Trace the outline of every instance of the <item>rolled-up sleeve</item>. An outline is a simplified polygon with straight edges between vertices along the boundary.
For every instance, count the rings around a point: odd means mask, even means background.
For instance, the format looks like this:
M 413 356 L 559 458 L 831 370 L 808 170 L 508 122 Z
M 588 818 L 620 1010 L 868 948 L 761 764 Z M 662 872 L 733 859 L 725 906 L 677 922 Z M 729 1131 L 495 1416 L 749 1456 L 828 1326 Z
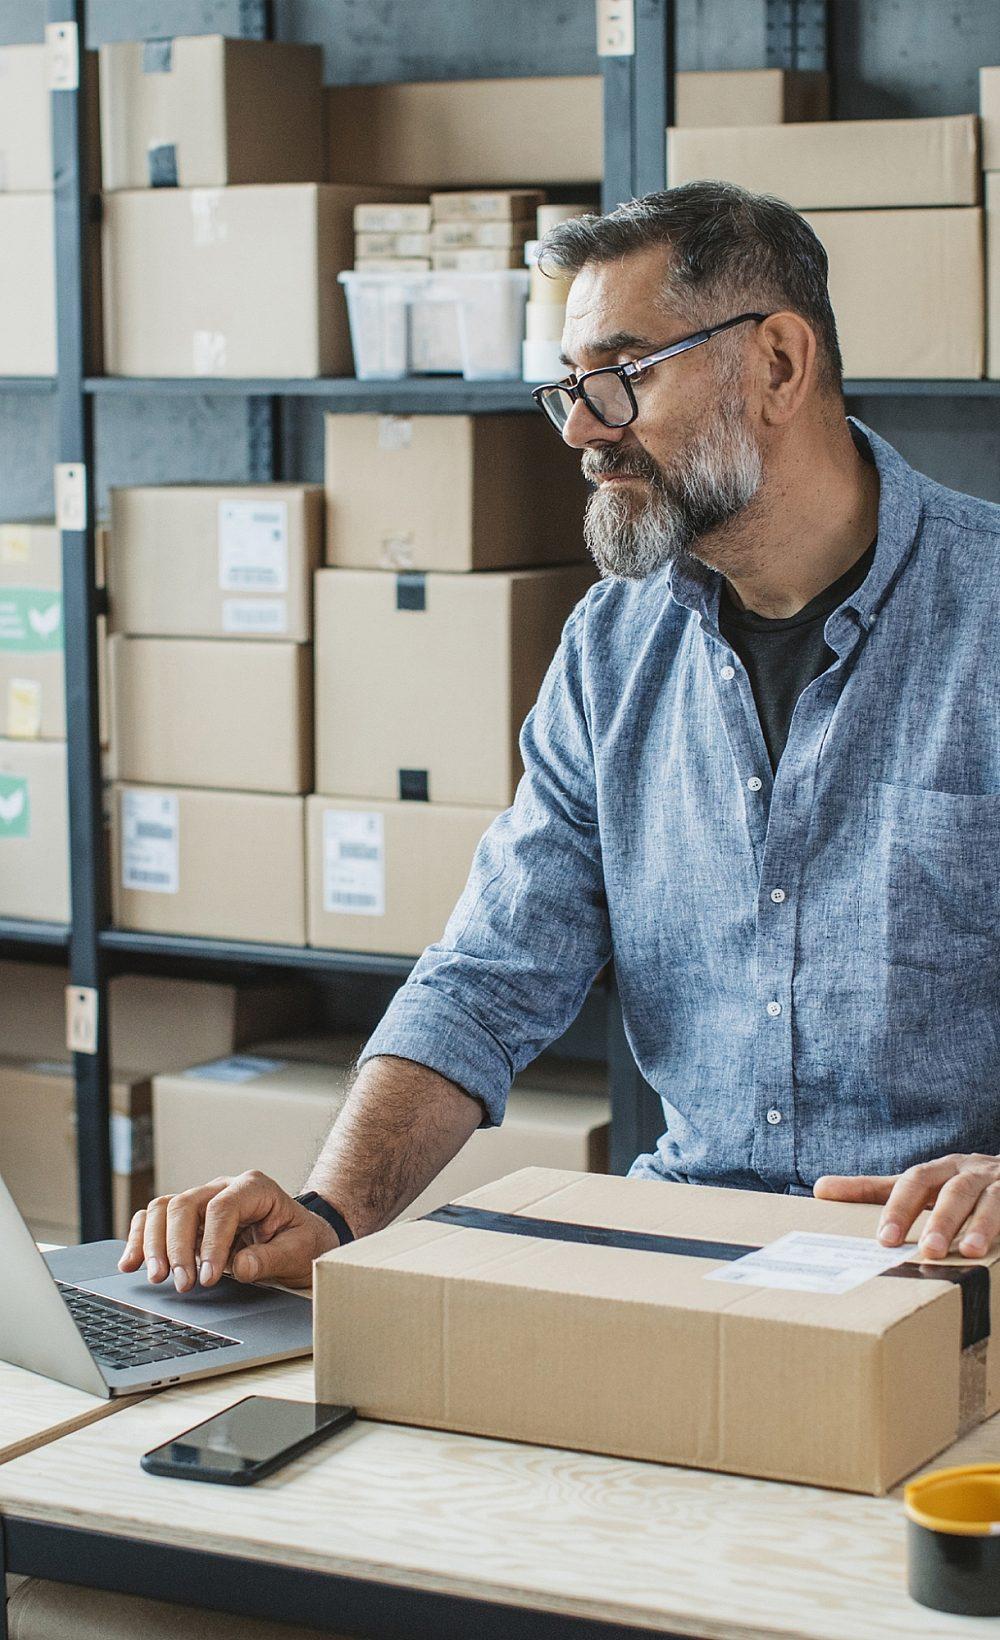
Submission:
M 593 980 L 611 955 L 598 826 L 592 743 L 587 720 L 583 679 L 582 634 L 587 600 L 572 615 L 519 740 L 525 769 L 512 807 L 496 819 L 479 844 L 465 888 L 439 942 L 427 948 L 366 1045 L 360 1061 L 387 1054 L 411 1059 L 450 1079 L 482 1102 L 490 1125 L 501 1122 L 512 1077 L 567 1028 L 578 1011 Z

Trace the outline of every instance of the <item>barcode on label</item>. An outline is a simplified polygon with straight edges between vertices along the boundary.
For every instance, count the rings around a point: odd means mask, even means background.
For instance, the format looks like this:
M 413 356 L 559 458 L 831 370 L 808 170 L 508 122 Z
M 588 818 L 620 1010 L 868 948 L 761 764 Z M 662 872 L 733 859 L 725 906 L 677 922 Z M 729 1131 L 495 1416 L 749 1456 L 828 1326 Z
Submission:
M 123 888 L 149 892 L 175 894 L 179 891 L 179 805 L 176 793 L 130 789 L 121 793 L 121 880 Z
M 323 814 L 323 909 L 328 913 L 382 916 L 385 912 L 385 866 L 384 817 L 380 812 L 327 809 Z

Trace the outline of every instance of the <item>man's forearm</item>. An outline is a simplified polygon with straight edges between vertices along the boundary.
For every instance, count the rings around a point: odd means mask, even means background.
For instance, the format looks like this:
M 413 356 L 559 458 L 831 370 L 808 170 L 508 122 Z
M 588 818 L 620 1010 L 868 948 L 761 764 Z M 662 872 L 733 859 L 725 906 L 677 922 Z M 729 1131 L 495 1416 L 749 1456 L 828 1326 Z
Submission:
M 357 1236 L 366 1235 L 385 1226 L 415 1199 L 464 1145 L 483 1119 L 480 1104 L 443 1076 L 412 1061 L 386 1056 L 370 1060 L 362 1069 L 304 1187 L 325 1196 L 344 1216 Z

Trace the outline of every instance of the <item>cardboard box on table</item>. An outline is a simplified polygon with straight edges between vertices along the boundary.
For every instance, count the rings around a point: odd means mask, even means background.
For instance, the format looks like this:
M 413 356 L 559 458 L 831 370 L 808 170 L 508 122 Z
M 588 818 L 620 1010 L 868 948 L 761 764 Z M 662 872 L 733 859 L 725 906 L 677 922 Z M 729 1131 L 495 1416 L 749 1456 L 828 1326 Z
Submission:
M 318 46 L 207 35 L 143 41 L 119 41 L 100 46 L 102 182 L 105 190 L 323 181 L 326 170 L 323 150 L 322 55 Z
M 65 743 L 0 739 L 0 916 L 67 922 L 70 914 L 67 768 Z
M 305 945 L 304 803 L 302 797 L 227 791 L 115 785 L 112 802 L 112 901 L 115 924 L 131 929 L 254 942 Z
M 432 571 L 468 571 L 584 560 L 583 515 L 588 493 L 577 454 L 550 435 L 536 415 L 432 416 L 326 415 L 325 468 L 327 511 L 326 562 L 339 567 Z
M 70 1062 L 0 1059 L 0 1151 L 4 1180 L 38 1240 L 62 1243 L 79 1241 L 80 1225 L 75 1089 Z M 152 1194 L 152 1090 L 148 1077 L 120 1072 L 112 1075 L 110 1088 L 113 1215 L 113 1235 L 125 1237 L 133 1213 L 148 1202 Z
M 403 1223 L 325 1256 L 315 1268 L 317 1399 L 356 1405 L 361 1416 L 879 1494 L 951 1443 L 958 1433 L 1000 1407 L 1000 1360 L 993 1335 L 963 1350 L 963 1291 L 948 1279 L 875 1277 L 846 1293 L 787 1291 L 705 1278 L 730 1260 L 508 1232 L 426 1220 Z M 872 1238 L 880 1209 L 790 1196 L 528 1169 L 465 1197 L 460 1206 L 560 1224 L 757 1248 L 793 1231 Z M 975 1280 L 996 1294 L 998 1253 Z
M 774 194 L 799 209 L 976 205 L 980 198 L 978 117 L 963 115 L 944 118 L 821 122 L 686 130 L 671 128 L 667 135 L 668 187 L 695 180 L 720 179 L 734 182 L 752 191 Z
M 308 645 L 250 640 L 237 644 L 216 639 L 134 638 L 115 636 L 111 640 L 117 778 L 142 784 L 197 786 L 235 790 L 298 794 L 310 789 L 312 782 L 312 651 Z
M 839 333 L 846 376 L 864 378 L 980 378 L 984 369 L 983 212 L 977 208 L 825 211 L 806 215 L 829 256 L 829 289 Z
M 301 983 L 241 984 L 127 974 L 113 976 L 109 983 L 111 1047 L 115 1065 L 149 1074 L 224 1055 L 258 1039 L 263 1034 L 297 1030 L 309 1020 L 309 998 Z M 66 968 L 47 963 L 7 962 L 0 964 L 0 1057 L 49 1061 L 66 1058 L 66 990 L 70 978 Z
M 342 797 L 413 800 L 501 808 L 511 802 L 521 767 L 517 736 L 559 642 L 562 626 L 595 577 L 583 566 L 463 575 L 438 574 L 393 576 L 372 571 L 322 570 L 316 576 L 316 626 L 317 790 Z
M 346 306 L 336 275 L 353 264 L 353 211 L 356 204 L 390 195 L 385 189 L 307 184 L 277 184 L 206 189 L 161 188 L 115 193 L 105 196 L 103 233 L 106 363 L 108 374 L 138 377 L 308 378 L 354 373 Z
M 320 485 L 282 483 L 232 486 L 194 485 L 146 486 L 114 489 L 111 496 L 112 546 L 109 555 L 109 598 L 114 631 L 133 636 L 279 639 L 308 643 L 312 635 L 312 576 L 322 557 L 323 491 Z

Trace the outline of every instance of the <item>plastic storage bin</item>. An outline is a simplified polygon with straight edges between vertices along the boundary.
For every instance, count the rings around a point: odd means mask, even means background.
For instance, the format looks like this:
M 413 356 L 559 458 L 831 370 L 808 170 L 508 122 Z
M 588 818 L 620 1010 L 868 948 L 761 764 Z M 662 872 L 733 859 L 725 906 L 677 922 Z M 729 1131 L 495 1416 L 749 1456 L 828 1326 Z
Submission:
M 338 275 L 346 294 L 356 373 L 359 379 L 391 379 L 420 374 L 459 374 L 468 379 L 520 379 L 522 366 L 521 351 L 529 276 L 525 269 L 461 273 L 435 271 L 416 274 L 346 271 Z

